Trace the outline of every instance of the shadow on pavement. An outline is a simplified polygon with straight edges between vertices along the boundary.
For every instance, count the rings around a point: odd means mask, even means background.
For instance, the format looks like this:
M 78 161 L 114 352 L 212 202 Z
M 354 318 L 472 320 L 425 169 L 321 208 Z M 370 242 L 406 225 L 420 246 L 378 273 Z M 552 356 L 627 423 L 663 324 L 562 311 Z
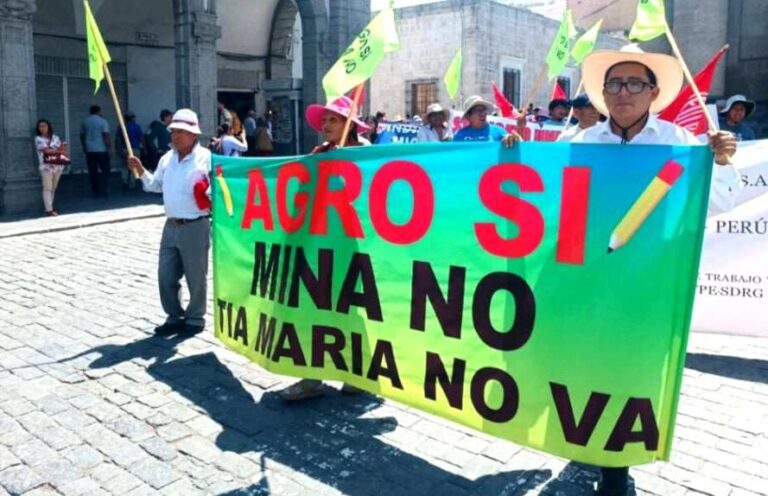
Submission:
M 62 195 L 57 194 L 55 208 L 63 215 L 98 212 L 108 210 L 147 205 L 162 205 L 162 196 L 143 192 L 139 189 L 120 192 L 119 187 L 106 198 L 95 198 L 88 192 L 82 193 L 78 196 Z M 37 207 L 23 213 L 7 215 L 0 215 L 0 224 L 45 217 L 42 200 Z
M 324 398 L 288 405 L 284 405 L 275 392 L 263 392 L 254 386 L 250 392 L 212 352 L 174 359 L 176 345 L 187 338 L 152 336 L 130 344 L 99 346 L 79 354 L 83 356 L 98 353 L 90 368 L 108 368 L 134 359 L 155 360 L 146 369 L 151 376 L 166 384 L 201 408 L 223 428 L 214 442 L 221 450 L 260 455 L 263 475 L 264 460 L 271 460 L 351 496 L 438 494 L 442 496 L 463 495 L 523 495 L 547 481 L 552 475 L 550 470 L 514 470 L 472 479 L 450 472 L 376 437 L 398 428 L 395 418 L 364 418 L 383 403 L 382 398 L 366 394 L 343 396 L 331 389 Z M 263 476 L 257 484 L 227 493 L 233 495 L 270 495 L 268 476 Z
M 685 366 L 686 368 L 702 372 L 741 380 L 765 383 L 768 383 L 768 361 L 764 360 L 728 356 L 697 353 L 688 353 Z

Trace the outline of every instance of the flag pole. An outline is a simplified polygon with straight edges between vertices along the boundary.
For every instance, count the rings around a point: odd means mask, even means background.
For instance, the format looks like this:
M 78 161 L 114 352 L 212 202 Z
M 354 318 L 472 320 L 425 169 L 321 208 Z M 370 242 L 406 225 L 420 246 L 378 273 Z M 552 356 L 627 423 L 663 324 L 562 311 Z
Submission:
M 363 87 L 366 82 L 362 82 L 356 87 L 351 108 L 344 127 L 341 140 L 339 147 L 343 148 L 346 144 L 348 137 L 349 130 L 350 130 L 352 121 L 357 112 L 357 108 L 361 97 Z
M 541 67 L 539 72 L 535 80 L 524 101 L 526 103 L 523 107 L 523 113 L 527 116 L 528 109 L 531 105 L 533 103 L 533 99 L 546 79 L 547 71 L 547 65 L 545 62 Z
M 710 131 L 716 131 L 717 128 L 711 116 L 707 110 L 705 102 L 682 56 L 674 37 L 671 32 L 669 25 L 665 23 L 665 34 L 682 69 L 686 79 L 692 90 L 700 107 L 704 113 L 705 117 L 707 120 Z
M 704 100 L 684 60 L 669 26 L 665 20 L 665 34 L 680 65 L 686 78 L 707 121 L 710 132 L 717 131 L 717 127 L 708 111 Z M 732 164 L 732 161 L 728 155 L 715 158 L 719 159 L 718 163 L 723 163 L 727 165 Z
M 573 106 L 571 103 L 570 107 L 569 112 L 567 116 L 565 125 L 563 131 L 564 133 L 571 125 L 571 120 L 573 116 Z M 576 91 L 576 98 L 581 93 L 583 86 L 583 75 L 582 73 L 582 77 Z
M 102 63 L 103 70 L 108 83 L 109 89 L 112 97 L 113 103 L 123 137 L 127 150 L 129 158 L 133 158 L 134 154 L 132 148 L 124 121 L 122 112 L 117 98 L 110 71 L 106 63 Z M 135 178 L 139 178 L 138 172 L 134 169 L 131 169 Z

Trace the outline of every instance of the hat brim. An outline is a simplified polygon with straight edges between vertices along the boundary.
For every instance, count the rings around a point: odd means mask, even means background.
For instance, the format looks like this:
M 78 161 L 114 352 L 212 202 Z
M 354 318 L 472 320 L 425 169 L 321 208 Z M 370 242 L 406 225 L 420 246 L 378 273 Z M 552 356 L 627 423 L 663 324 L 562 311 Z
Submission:
M 472 109 L 478 106 L 484 106 L 489 114 L 493 113 L 496 109 L 495 105 L 489 101 L 483 100 L 476 100 L 468 107 L 465 110 L 462 117 L 466 119 L 468 115 Z
M 335 114 L 346 120 L 349 116 L 338 109 L 328 106 L 317 104 L 310 104 L 306 110 L 305 115 L 307 122 L 311 128 L 318 132 L 323 132 L 323 114 L 326 112 L 330 112 Z M 371 128 L 357 117 L 353 117 L 352 120 L 357 126 L 357 131 L 360 133 L 368 132 Z
M 756 106 L 756 102 L 749 100 L 738 100 L 732 102 L 729 106 L 720 111 L 720 114 L 725 115 L 730 111 L 734 104 L 739 103 L 744 105 L 746 110 L 745 119 L 752 115 L 755 110 Z
M 427 121 L 429 117 L 433 114 L 443 114 L 446 120 L 450 119 L 450 112 L 448 109 L 444 109 L 440 111 L 435 111 L 428 113 L 424 114 L 422 118 L 425 121 Z
M 195 126 L 188 124 L 184 123 L 180 123 L 172 123 L 166 127 L 170 130 L 176 129 L 189 132 L 196 135 L 200 135 L 202 134 L 199 126 Z
M 683 72 L 677 60 L 673 57 L 665 54 L 651 53 L 635 53 L 616 51 L 596 51 L 588 55 L 583 62 L 582 71 L 585 91 L 594 107 L 603 115 L 610 116 L 603 94 L 603 87 L 606 70 L 619 63 L 638 63 L 646 66 L 655 74 L 659 91 L 657 98 L 651 104 L 649 110 L 650 114 L 656 114 L 664 110 L 678 96 L 683 84 Z

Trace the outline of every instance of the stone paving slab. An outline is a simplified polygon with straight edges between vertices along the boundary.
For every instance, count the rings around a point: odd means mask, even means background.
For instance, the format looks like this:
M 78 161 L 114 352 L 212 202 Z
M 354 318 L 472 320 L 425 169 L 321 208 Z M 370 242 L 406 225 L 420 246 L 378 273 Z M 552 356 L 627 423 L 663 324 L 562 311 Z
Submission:
M 124 220 L 124 212 L 104 212 L 98 218 L 124 221 L 104 224 L 87 217 L 81 228 L 3 238 L 0 265 L 0 495 L 162 494 L 169 495 L 442 495 L 589 495 L 597 474 L 590 468 L 505 442 L 372 395 L 341 396 L 332 386 L 326 398 L 284 407 L 274 392 L 293 380 L 267 373 L 219 345 L 210 331 L 188 339 L 154 337 L 150 330 L 162 320 L 155 279 L 161 219 Z M 690 495 L 733 496 L 768 495 L 768 339 L 694 334 L 690 340 L 672 461 L 633 468 L 640 494 L 661 496 Z

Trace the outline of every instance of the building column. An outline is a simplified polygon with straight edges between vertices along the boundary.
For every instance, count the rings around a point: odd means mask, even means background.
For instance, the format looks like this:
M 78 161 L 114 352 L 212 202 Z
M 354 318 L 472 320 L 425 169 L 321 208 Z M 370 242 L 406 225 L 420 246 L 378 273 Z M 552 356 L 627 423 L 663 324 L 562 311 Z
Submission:
M 0 0 L 0 103 L 0 197 L 0 214 L 11 214 L 32 211 L 36 207 L 42 211 L 41 186 L 37 159 L 34 152 L 33 131 L 36 120 L 36 99 L 32 17 L 36 9 L 36 0 Z
M 217 124 L 217 63 L 216 42 L 221 36 L 221 28 L 217 25 L 216 0 L 174 0 L 176 71 L 176 95 L 178 108 L 190 108 L 198 113 L 203 136 L 209 137 L 214 135 Z

